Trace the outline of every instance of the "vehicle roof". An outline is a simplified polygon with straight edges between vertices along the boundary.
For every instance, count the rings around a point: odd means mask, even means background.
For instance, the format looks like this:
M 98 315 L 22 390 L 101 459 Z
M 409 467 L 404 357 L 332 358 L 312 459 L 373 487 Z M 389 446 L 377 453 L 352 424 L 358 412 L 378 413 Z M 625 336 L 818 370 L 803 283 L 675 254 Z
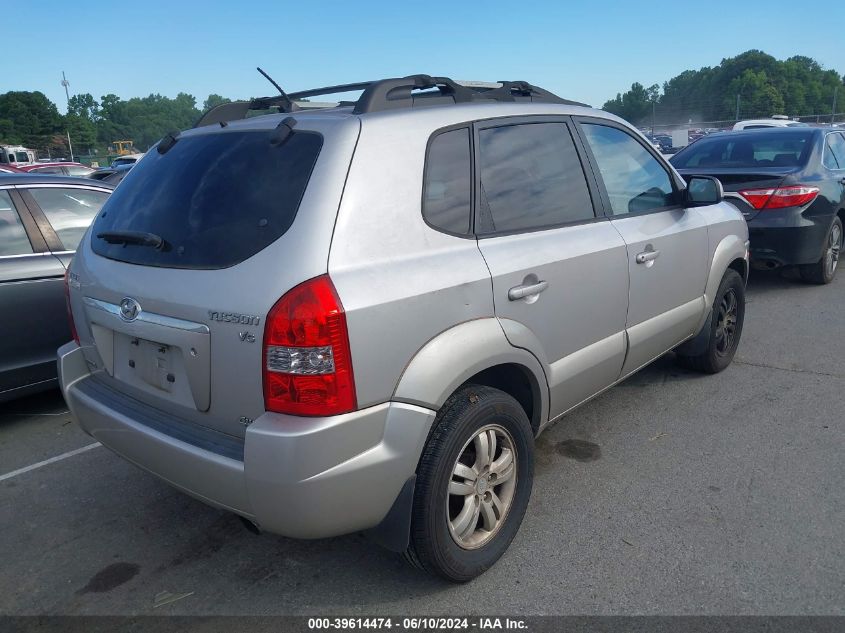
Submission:
M 774 127 L 808 127 L 809 125 L 805 123 L 788 119 L 777 119 L 766 118 L 762 119 L 754 119 L 738 121 L 733 127 L 754 125 Z
M 304 127 L 347 124 L 353 121 L 394 123 L 398 126 L 405 125 L 416 119 L 436 120 L 442 126 L 468 121 L 506 117 L 548 115 L 566 116 L 570 115 L 598 117 L 630 125 L 615 115 L 591 107 L 538 102 L 474 102 L 456 104 L 430 105 L 355 114 L 352 106 L 342 105 L 333 108 L 300 110 L 292 112 L 266 114 L 228 122 L 223 130 L 272 129 L 279 125 L 285 118 L 292 117 Z M 202 134 L 221 130 L 221 126 L 215 124 L 187 130 L 183 135 Z
M 0 186 L 5 185 L 61 184 L 68 185 L 81 185 L 96 188 L 114 189 L 112 185 L 88 178 L 44 174 L 24 173 L 18 174 L 0 173 Z
M 23 165 L 19 168 L 29 168 L 27 169 L 36 168 L 54 166 L 80 166 L 87 167 L 89 166 L 78 162 L 70 161 L 52 161 L 50 162 L 40 162 Z
M 724 139 L 733 137 L 747 139 L 755 135 L 760 134 L 770 135 L 773 134 L 793 134 L 798 133 L 811 134 L 815 135 L 823 132 L 824 128 L 806 127 L 772 127 L 741 130 L 735 130 L 725 131 L 705 136 L 697 140 L 696 143 L 719 139 Z

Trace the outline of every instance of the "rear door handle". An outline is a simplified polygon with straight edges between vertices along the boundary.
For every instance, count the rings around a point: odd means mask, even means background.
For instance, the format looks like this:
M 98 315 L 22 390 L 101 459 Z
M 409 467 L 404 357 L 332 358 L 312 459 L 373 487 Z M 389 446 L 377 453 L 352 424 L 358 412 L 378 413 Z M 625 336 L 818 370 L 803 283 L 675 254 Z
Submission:
M 655 260 L 659 255 L 661 251 L 655 250 L 641 252 L 636 255 L 636 262 L 639 264 L 644 264 Z
M 515 301 L 532 295 L 536 295 L 544 291 L 548 286 L 548 281 L 543 280 L 536 283 L 527 285 L 520 285 L 509 289 L 508 294 L 509 301 Z

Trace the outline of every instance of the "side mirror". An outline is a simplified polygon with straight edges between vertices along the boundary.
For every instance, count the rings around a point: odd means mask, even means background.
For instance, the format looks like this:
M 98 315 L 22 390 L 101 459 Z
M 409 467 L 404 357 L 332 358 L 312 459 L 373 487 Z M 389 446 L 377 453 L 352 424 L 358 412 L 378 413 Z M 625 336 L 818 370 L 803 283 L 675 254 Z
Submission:
M 724 196 L 723 186 L 717 178 L 707 176 L 695 175 L 688 178 L 688 185 L 685 191 L 685 196 L 686 206 L 706 206 L 716 204 L 722 201 Z

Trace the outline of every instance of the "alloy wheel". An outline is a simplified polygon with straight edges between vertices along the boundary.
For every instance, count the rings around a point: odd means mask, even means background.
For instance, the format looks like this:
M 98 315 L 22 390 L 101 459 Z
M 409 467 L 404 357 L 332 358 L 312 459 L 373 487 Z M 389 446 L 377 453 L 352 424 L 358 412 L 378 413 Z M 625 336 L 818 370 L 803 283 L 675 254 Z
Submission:
M 463 549 L 476 549 L 486 544 L 496 535 L 504 523 L 513 500 L 517 478 L 517 456 L 511 434 L 501 425 L 491 424 L 480 429 L 462 448 L 454 465 L 448 486 L 446 513 L 450 533 L 454 541 Z
M 716 353 L 723 357 L 731 351 L 735 339 L 738 313 L 738 302 L 736 293 L 732 287 L 722 296 L 717 315 L 717 320 L 715 340 Z
M 828 277 L 832 277 L 837 267 L 842 241 L 842 230 L 840 224 L 836 223 L 832 226 L 829 236 L 825 257 L 825 271 Z

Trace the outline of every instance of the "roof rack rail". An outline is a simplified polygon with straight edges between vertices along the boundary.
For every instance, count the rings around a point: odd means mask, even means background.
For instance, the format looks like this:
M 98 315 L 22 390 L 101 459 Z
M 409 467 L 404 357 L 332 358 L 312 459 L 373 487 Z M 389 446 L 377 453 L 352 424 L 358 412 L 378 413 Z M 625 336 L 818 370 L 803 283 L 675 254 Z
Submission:
M 217 105 L 204 113 L 194 127 L 218 124 L 225 126 L 227 122 L 246 118 L 249 112 L 277 107 L 279 111 L 289 113 L 300 109 L 296 102 L 310 97 L 356 91 L 362 91 L 361 96 L 355 102 L 344 102 L 343 105 L 353 105 L 353 114 L 360 114 L 426 105 L 452 104 L 490 101 L 505 102 L 524 101 L 583 106 L 587 104 L 561 98 L 550 92 L 524 81 L 500 81 L 497 88 L 481 82 L 469 82 L 465 85 L 445 77 L 434 77 L 427 75 L 412 75 L 405 77 L 337 85 L 299 91 L 270 97 L 263 97 Z

